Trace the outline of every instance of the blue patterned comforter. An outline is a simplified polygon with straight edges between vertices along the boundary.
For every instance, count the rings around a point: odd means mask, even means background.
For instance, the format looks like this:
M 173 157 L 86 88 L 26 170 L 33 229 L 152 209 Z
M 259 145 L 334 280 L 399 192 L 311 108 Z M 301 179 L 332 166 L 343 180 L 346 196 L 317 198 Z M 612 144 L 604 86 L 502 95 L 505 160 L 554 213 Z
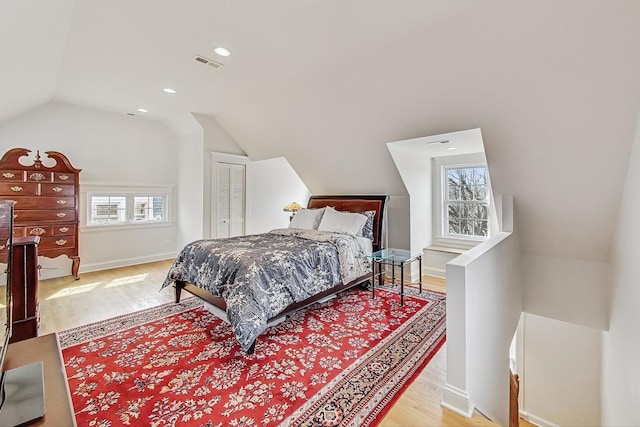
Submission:
M 347 283 L 370 272 L 370 261 L 354 236 L 310 230 L 290 229 L 278 229 L 268 233 L 222 239 L 201 240 L 190 243 L 183 249 L 170 269 L 163 284 L 162 289 L 177 280 L 191 283 L 225 299 L 227 306 L 227 318 L 244 351 L 248 351 L 255 340 L 266 328 L 267 320 L 279 314 L 288 306 L 342 283 Z

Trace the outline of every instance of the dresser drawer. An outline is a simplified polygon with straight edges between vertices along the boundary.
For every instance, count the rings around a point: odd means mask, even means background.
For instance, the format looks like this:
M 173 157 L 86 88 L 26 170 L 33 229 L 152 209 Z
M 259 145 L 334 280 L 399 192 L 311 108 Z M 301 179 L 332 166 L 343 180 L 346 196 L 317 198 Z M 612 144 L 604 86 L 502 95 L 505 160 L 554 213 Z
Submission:
M 25 173 L 24 171 L 14 170 L 3 170 L 0 174 L 0 181 L 24 181 Z
M 14 227 L 14 236 L 32 236 L 51 237 L 60 236 L 75 235 L 76 228 L 75 224 L 57 224 L 55 225 L 37 225 L 22 227 Z
M 11 197 L 11 200 L 15 201 L 15 210 L 48 209 L 68 209 L 75 208 L 75 197 L 58 197 L 26 196 L 19 196 L 17 197 Z
M 40 239 L 40 243 L 37 250 L 41 251 L 56 249 L 75 248 L 75 236 L 59 236 L 57 237 L 43 237 Z
M 27 177 L 27 181 L 32 182 L 51 182 L 52 178 L 52 174 L 51 172 L 41 171 L 27 171 L 26 173 Z
M 67 173 L 56 173 L 58 172 L 54 173 L 53 181 L 56 183 L 60 183 L 73 184 L 75 183 L 75 177 L 73 174 Z
M 11 199 L 16 201 L 15 209 L 19 210 L 44 209 L 70 209 L 75 207 L 75 197 L 44 197 L 40 196 L 38 197 L 18 197 Z
M 52 235 L 55 236 L 60 236 L 75 235 L 76 233 L 76 225 L 74 224 L 61 224 L 57 225 L 53 225 L 52 228 Z
M 50 221 L 63 222 L 76 221 L 76 213 L 74 209 L 37 210 L 15 210 L 15 222 L 21 224 L 28 222 L 43 222 Z
M 41 188 L 40 194 L 43 196 L 73 196 L 75 193 L 75 189 L 73 185 L 58 184 L 42 183 Z
M 30 195 L 34 196 L 37 195 L 38 188 L 38 184 L 36 183 L 15 182 L 15 183 L 0 182 L 0 194 L 2 199 L 9 199 L 13 196 L 26 195 Z

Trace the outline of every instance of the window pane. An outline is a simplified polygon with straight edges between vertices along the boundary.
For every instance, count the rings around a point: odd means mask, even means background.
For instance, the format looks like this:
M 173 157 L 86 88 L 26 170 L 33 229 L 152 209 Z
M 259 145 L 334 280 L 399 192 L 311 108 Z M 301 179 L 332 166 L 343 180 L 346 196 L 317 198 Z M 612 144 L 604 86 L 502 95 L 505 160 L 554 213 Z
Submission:
M 474 168 L 474 178 L 473 182 L 475 185 L 486 186 L 487 184 L 487 168 L 483 167 L 476 167 L 478 168 Z
M 157 221 L 163 219 L 163 213 L 164 197 L 160 196 L 134 196 L 134 221 L 140 222 L 141 221 Z
M 460 223 L 460 233 L 458 234 L 467 235 L 473 235 L 473 221 L 467 220 L 462 220 Z
M 106 224 L 125 221 L 126 213 L 126 198 L 119 196 L 91 196 L 91 214 L 90 223 L 97 224 Z
M 451 185 L 449 186 L 448 187 L 448 199 L 452 201 L 460 200 L 460 191 L 458 186 Z
M 153 220 L 162 220 L 163 218 L 164 206 L 164 198 L 160 196 L 156 196 L 152 198 L 152 206 L 153 212 L 152 216 Z
M 448 222 L 448 232 L 451 234 L 460 234 L 460 223 L 458 219 L 456 218 L 450 218 Z
M 451 218 L 460 218 L 461 216 L 462 205 L 458 203 L 450 203 L 448 206 L 448 216 Z
M 460 169 L 448 169 L 447 172 L 447 179 L 448 185 L 455 186 L 459 186 L 460 184 L 460 178 L 459 173 Z
M 478 186 L 478 185 L 473 187 L 474 199 L 477 200 L 481 201 L 486 199 L 487 195 L 487 190 L 486 186 Z
M 473 234 L 477 236 L 481 236 L 484 237 L 488 236 L 488 225 L 486 220 L 475 220 L 474 223 L 474 229 Z
M 477 205 L 476 206 L 475 213 L 475 217 L 479 219 L 487 219 L 488 210 L 488 206 L 485 204 L 479 204 Z

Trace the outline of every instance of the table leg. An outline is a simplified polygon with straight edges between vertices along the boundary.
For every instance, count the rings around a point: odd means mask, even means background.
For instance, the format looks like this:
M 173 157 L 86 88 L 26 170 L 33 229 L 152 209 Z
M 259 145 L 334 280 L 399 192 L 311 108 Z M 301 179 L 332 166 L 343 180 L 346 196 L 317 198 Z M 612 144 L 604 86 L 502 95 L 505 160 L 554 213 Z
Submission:
M 419 261 L 419 283 L 420 289 L 419 291 L 421 294 L 422 290 L 422 257 L 421 255 L 418 257 Z
M 401 271 L 400 287 L 401 305 L 404 305 L 404 265 L 401 261 L 400 265 Z
M 372 263 L 372 280 L 371 284 L 372 288 L 372 298 L 375 298 L 375 282 L 376 278 L 375 269 L 376 264 L 377 264 L 375 260 L 373 260 Z
M 393 261 L 391 262 L 392 270 L 392 286 L 395 286 L 395 262 Z

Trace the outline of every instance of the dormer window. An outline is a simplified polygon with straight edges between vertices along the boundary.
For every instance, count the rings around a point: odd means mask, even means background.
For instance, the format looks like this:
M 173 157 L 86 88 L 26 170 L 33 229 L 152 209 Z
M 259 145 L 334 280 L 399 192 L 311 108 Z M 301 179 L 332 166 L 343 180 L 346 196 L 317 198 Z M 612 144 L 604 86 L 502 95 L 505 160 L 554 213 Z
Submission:
M 484 155 L 480 154 L 469 154 L 467 155 L 438 157 L 434 159 L 433 172 L 434 241 L 436 245 L 461 248 L 470 248 L 487 239 L 490 234 L 490 199 L 491 192 L 489 174 Z

